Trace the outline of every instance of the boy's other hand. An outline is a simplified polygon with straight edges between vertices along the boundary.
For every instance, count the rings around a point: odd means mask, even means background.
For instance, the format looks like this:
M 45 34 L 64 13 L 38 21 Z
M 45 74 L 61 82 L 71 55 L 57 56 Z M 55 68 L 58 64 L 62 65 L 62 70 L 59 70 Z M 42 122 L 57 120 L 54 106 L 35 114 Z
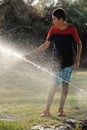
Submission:
M 74 65 L 74 69 L 78 69 L 80 64 L 79 61 L 75 61 Z

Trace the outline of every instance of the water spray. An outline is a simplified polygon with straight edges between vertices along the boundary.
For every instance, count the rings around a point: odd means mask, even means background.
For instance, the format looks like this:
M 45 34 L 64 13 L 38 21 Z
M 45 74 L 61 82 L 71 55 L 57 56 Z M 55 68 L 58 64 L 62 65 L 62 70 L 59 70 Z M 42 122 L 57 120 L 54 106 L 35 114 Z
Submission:
M 32 61 L 25 59 L 27 58 L 21 57 L 23 60 L 36 67 L 42 71 L 43 71 L 58 79 L 59 79 L 57 76 L 46 69 L 40 66 L 35 63 L 31 62 Z M 87 92 L 84 90 L 78 87 L 76 87 L 70 83 L 69 84 L 69 85 L 75 88 L 80 90 L 82 92 L 87 95 Z M 61 78 L 61 80 L 67 82 L 65 83 L 69 83 L 67 81 Z
M 46 69 L 33 62 L 31 62 L 31 61 L 26 59 L 25 57 L 18 53 L 13 51 L 14 50 L 7 49 L 6 47 L 2 46 L 0 46 L 0 51 L 5 52 L 3 53 L 7 53 L 11 56 L 13 56 L 17 58 L 21 59 L 34 66 L 42 71 L 43 71 L 58 79 L 58 77 L 54 74 Z M 69 84 L 69 85 L 76 89 L 80 90 L 80 91 L 86 95 L 87 95 L 87 92 L 84 90 L 78 87 L 76 87 L 70 83 Z M 65 83 L 69 83 L 67 81 L 61 78 L 61 80 L 67 82 Z

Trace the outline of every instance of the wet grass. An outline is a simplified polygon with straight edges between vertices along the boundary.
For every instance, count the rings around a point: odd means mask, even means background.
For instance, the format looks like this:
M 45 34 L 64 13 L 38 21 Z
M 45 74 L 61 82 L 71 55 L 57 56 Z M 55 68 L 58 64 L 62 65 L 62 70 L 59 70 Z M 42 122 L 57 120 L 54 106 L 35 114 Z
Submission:
M 48 74 L 28 64 L 21 61 L 21 62 L 15 65 L 16 66 L 11 66 L 1 65 L 0 68 L 0 120 L 0 130 L 29 130 L 32 126 L 39 125 L 45 126 L 53 125 L 57 126 L 63 123 L 65 119 L 66 119 L 70 117 L 77 119 L 87 118 L 87 106 L 86 102 L 87 100 L 87 95 L 83 92 L 79 90 L 79 88 L 84 89 L 86 93 L 87 89 L 87 74 L 86 70 L 82 70 L 74 71 L 71 78 L 71 83 L 70 87 L 69 94 L 66 101 L 65 108 L 67 115 L 66 117 L 61 118 L 57 116 L 57 111 L 59 103 L 60 95 L 61 88 L 59 86 L 57 91 L 51 108 L 51 112 L 53 117 L 43 118 L 40 117 L 41 112 L 44 110 L 46 103 L 48 93 L 51 81 L 51 76 Z

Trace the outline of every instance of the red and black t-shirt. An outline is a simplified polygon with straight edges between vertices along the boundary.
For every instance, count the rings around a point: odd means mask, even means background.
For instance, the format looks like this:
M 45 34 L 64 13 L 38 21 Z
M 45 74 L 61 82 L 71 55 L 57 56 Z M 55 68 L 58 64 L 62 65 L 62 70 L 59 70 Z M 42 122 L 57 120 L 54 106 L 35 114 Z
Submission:
M 47 35 L 47 38 L 46 39 L 50 41 L 54 44 L 54 57 L 56 57 L 57 61 L 60 61 L 61 68 L 67 67 L 73 65 L 74 61 L 73 54 L 73 45 L 74 43 L 78 44 L 80 39 L 79 37 L 76 29 L 73 25 L 69 24 L 67 28 L 63 30 L 59 29 L 58 26 L 54 25 L 55 26 L 52 26 Z

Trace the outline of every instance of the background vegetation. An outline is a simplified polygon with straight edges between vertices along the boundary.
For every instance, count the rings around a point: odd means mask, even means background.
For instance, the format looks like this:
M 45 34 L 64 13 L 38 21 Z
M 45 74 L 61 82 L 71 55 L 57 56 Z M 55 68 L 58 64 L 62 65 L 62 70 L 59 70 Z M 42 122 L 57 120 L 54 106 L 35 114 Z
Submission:
M 52 24 L 51 17 L 52 10 L 56 7 L 62 7 L 65 9 L 67 16 L 67 21 L 73 24 L 77 27 L 79 34 L 83 44 L 83 53 L 84 61 L 86 62 L 87 48 L 87 1 L 85 0 L 77 0 L 73 1 L 67 0 L 57 0 L 59 1 L 55 3 L 55 1 L 47 0 L 41 0 L 37 3 L 39 4 L 33 5 L 33 4 L 35 0 L 30 0 L 26 3 L 22 0 L 2 0 L 0 4 L 0 35 L 3 35 L 9 39 L 14 41 L 16 45 L 17 44 L 24 44 L 24 46 L 29 45 L 35 40 L 34 44 L 37 43 L 38 47 L 41 43 L 42 39 L 44 40 L 47 33 L 49 29 Z M 37 41 L 40 40 L 39 42 Z

